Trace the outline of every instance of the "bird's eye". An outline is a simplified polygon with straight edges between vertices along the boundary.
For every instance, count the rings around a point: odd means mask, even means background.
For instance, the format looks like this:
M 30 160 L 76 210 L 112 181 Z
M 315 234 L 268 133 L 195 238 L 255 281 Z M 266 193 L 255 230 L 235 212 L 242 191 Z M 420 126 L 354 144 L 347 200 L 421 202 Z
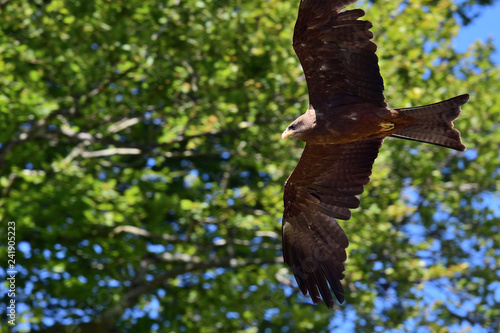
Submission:
M 291 130 L 294 130 L 295 129 L 295 125 L 293 124 L 289 126 L 290 131 Z

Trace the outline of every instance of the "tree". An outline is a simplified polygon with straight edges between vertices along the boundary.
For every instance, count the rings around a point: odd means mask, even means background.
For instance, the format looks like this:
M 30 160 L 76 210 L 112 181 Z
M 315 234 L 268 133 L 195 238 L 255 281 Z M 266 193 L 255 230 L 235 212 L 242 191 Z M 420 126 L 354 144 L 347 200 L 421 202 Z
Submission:
M 498 207 L 499 161 L 500 70 L 491 62 L 492 43 L 475 43 L 465 54 L 455 52 L 450 42 L 458 34 L 461 21 L 456 14 L 464 10 L 448 0 L 378 1 L 364 6 L 373 25 L 388 100 L 394 108 L 430 103 L 464 93 L 473 94 L 456 125 L 469 149 L 465 154 L 403 140 L 386 140 L 358 209 L 350 221 L 340 222 L 350 239 L 346 269 L 346 302 L 330 312 L 325 306 L 315 306 L 302 296 L 281 258 L 282 185 L 296 163 L 304 145 L 279 140 L 283 128 L 306 109 L 308 98 L 300 66 L 290 44 L 299 1 L 193 1 L 32 1 L 2 2 L 0 79 L 0 180 L 1 188 L 0 215 L 3 227 L 9 221 L 16 221 L 16 274 L 17 331 L 52 332 L 215 332 L 241 331 L 250 332 L 321 332 L 340 327 L 363 332 L 398 330 L 419 331 L 474 330 L 494 331 L 500 328 Z M 7 256 L 4 236 L 0 250 Z M 3 315 L 1 327 L 9 327 Z

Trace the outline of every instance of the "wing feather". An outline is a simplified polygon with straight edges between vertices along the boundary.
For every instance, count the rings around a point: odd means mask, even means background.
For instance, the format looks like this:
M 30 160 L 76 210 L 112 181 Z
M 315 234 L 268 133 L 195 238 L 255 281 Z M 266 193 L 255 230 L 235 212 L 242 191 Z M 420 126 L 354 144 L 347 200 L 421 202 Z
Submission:
M 351 217 L 350 209 L 359 207 L 359 199 L 355 196 L 363 193 L 363 185 L 368 184 L 372 166 L 383 140 L 378 139 L 335 145 L 313 145 L 307 144 L 297 166 L 285 184 L 284 199 L 285 209 L 283 219 L 283 249 L 285 263 L 290 267 L 304 296 L 308 291 L 313 303 L 321 302 L 320 294 L 328 307 L 334 307 L 330 286 L 339 303 L 344 301 L 344 291 L 340 282 L 343 278 L 344 265 L 348 243 L 348 238 L 335 218 L 347 220 Z
M 369 30 L 372 26 L 370 21 L 357 20 L 365 14 L 362 9 L 340 11 L 356 0 L 337 1 L 333 0 L 301 0 L 298 17 L 294 31 L 293 45 L 304 71 L 308 87 L 310 103 L 314 106 L 316 112 L 330 112 L 341 105 L 368 102 L 381 107 L 387 106 L 383 95 L 384 85 L 379 71 L 378 58 L 375 53 L 377 47 L 371 40 L 374 34 Z

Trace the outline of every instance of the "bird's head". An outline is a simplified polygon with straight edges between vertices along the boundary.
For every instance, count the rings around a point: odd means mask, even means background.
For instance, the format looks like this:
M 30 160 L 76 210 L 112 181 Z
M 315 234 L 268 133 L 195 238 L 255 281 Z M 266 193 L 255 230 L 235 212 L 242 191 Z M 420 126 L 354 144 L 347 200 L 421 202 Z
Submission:
M 313 129 L 315 125 L 316 121 L 314 113 L 309 111 L 299 117 L 290 124 L 282 134 L 282 139 L 285 139 L 289 137 L 305 141 L 305 139 L 309 131 Z

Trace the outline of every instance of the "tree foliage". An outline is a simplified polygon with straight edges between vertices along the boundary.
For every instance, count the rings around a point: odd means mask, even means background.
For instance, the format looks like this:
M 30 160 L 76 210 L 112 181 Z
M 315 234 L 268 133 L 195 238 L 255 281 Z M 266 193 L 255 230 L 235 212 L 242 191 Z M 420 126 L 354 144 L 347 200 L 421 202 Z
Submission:
M 280 141 L 280 134 L 287 124 L 306 109 L 308 98 L 301 69 L 290 45 L 298 1 L 233 0 L 29 1 L 1 2 L 0 67 L 0 218 L 4 227 L 8 221 L 16 221 L 18 321 L 15 330 L 47 332 L 232 332 L 320 332 L 333 330 L 434 332 L 500 329 L 499 168 L 500 69 L 491 62 L 492 44 L 475 43 L 463 54 L 452 49 L 465 11 L 449 0 L 380 1 L 362 4 L 373 27 L 387 99 L 393 107 L 427 104 L 464 93 L 473 95 L 456 124 L 469 150 L 463 153 L 408 141 L 387 139 L 375 164 L 372 177 L 351 220 L 340 222 L 350 239 L 345 281 L 346 302 L 330 312 L 325 306 L 315 306 L 302 296 L 281 258 L 282 185 L 296 163 L 304 144 Z M 7 255 L 4 236 L 0 252 Z M 9 327 L 2 316 L 2 329 Z

